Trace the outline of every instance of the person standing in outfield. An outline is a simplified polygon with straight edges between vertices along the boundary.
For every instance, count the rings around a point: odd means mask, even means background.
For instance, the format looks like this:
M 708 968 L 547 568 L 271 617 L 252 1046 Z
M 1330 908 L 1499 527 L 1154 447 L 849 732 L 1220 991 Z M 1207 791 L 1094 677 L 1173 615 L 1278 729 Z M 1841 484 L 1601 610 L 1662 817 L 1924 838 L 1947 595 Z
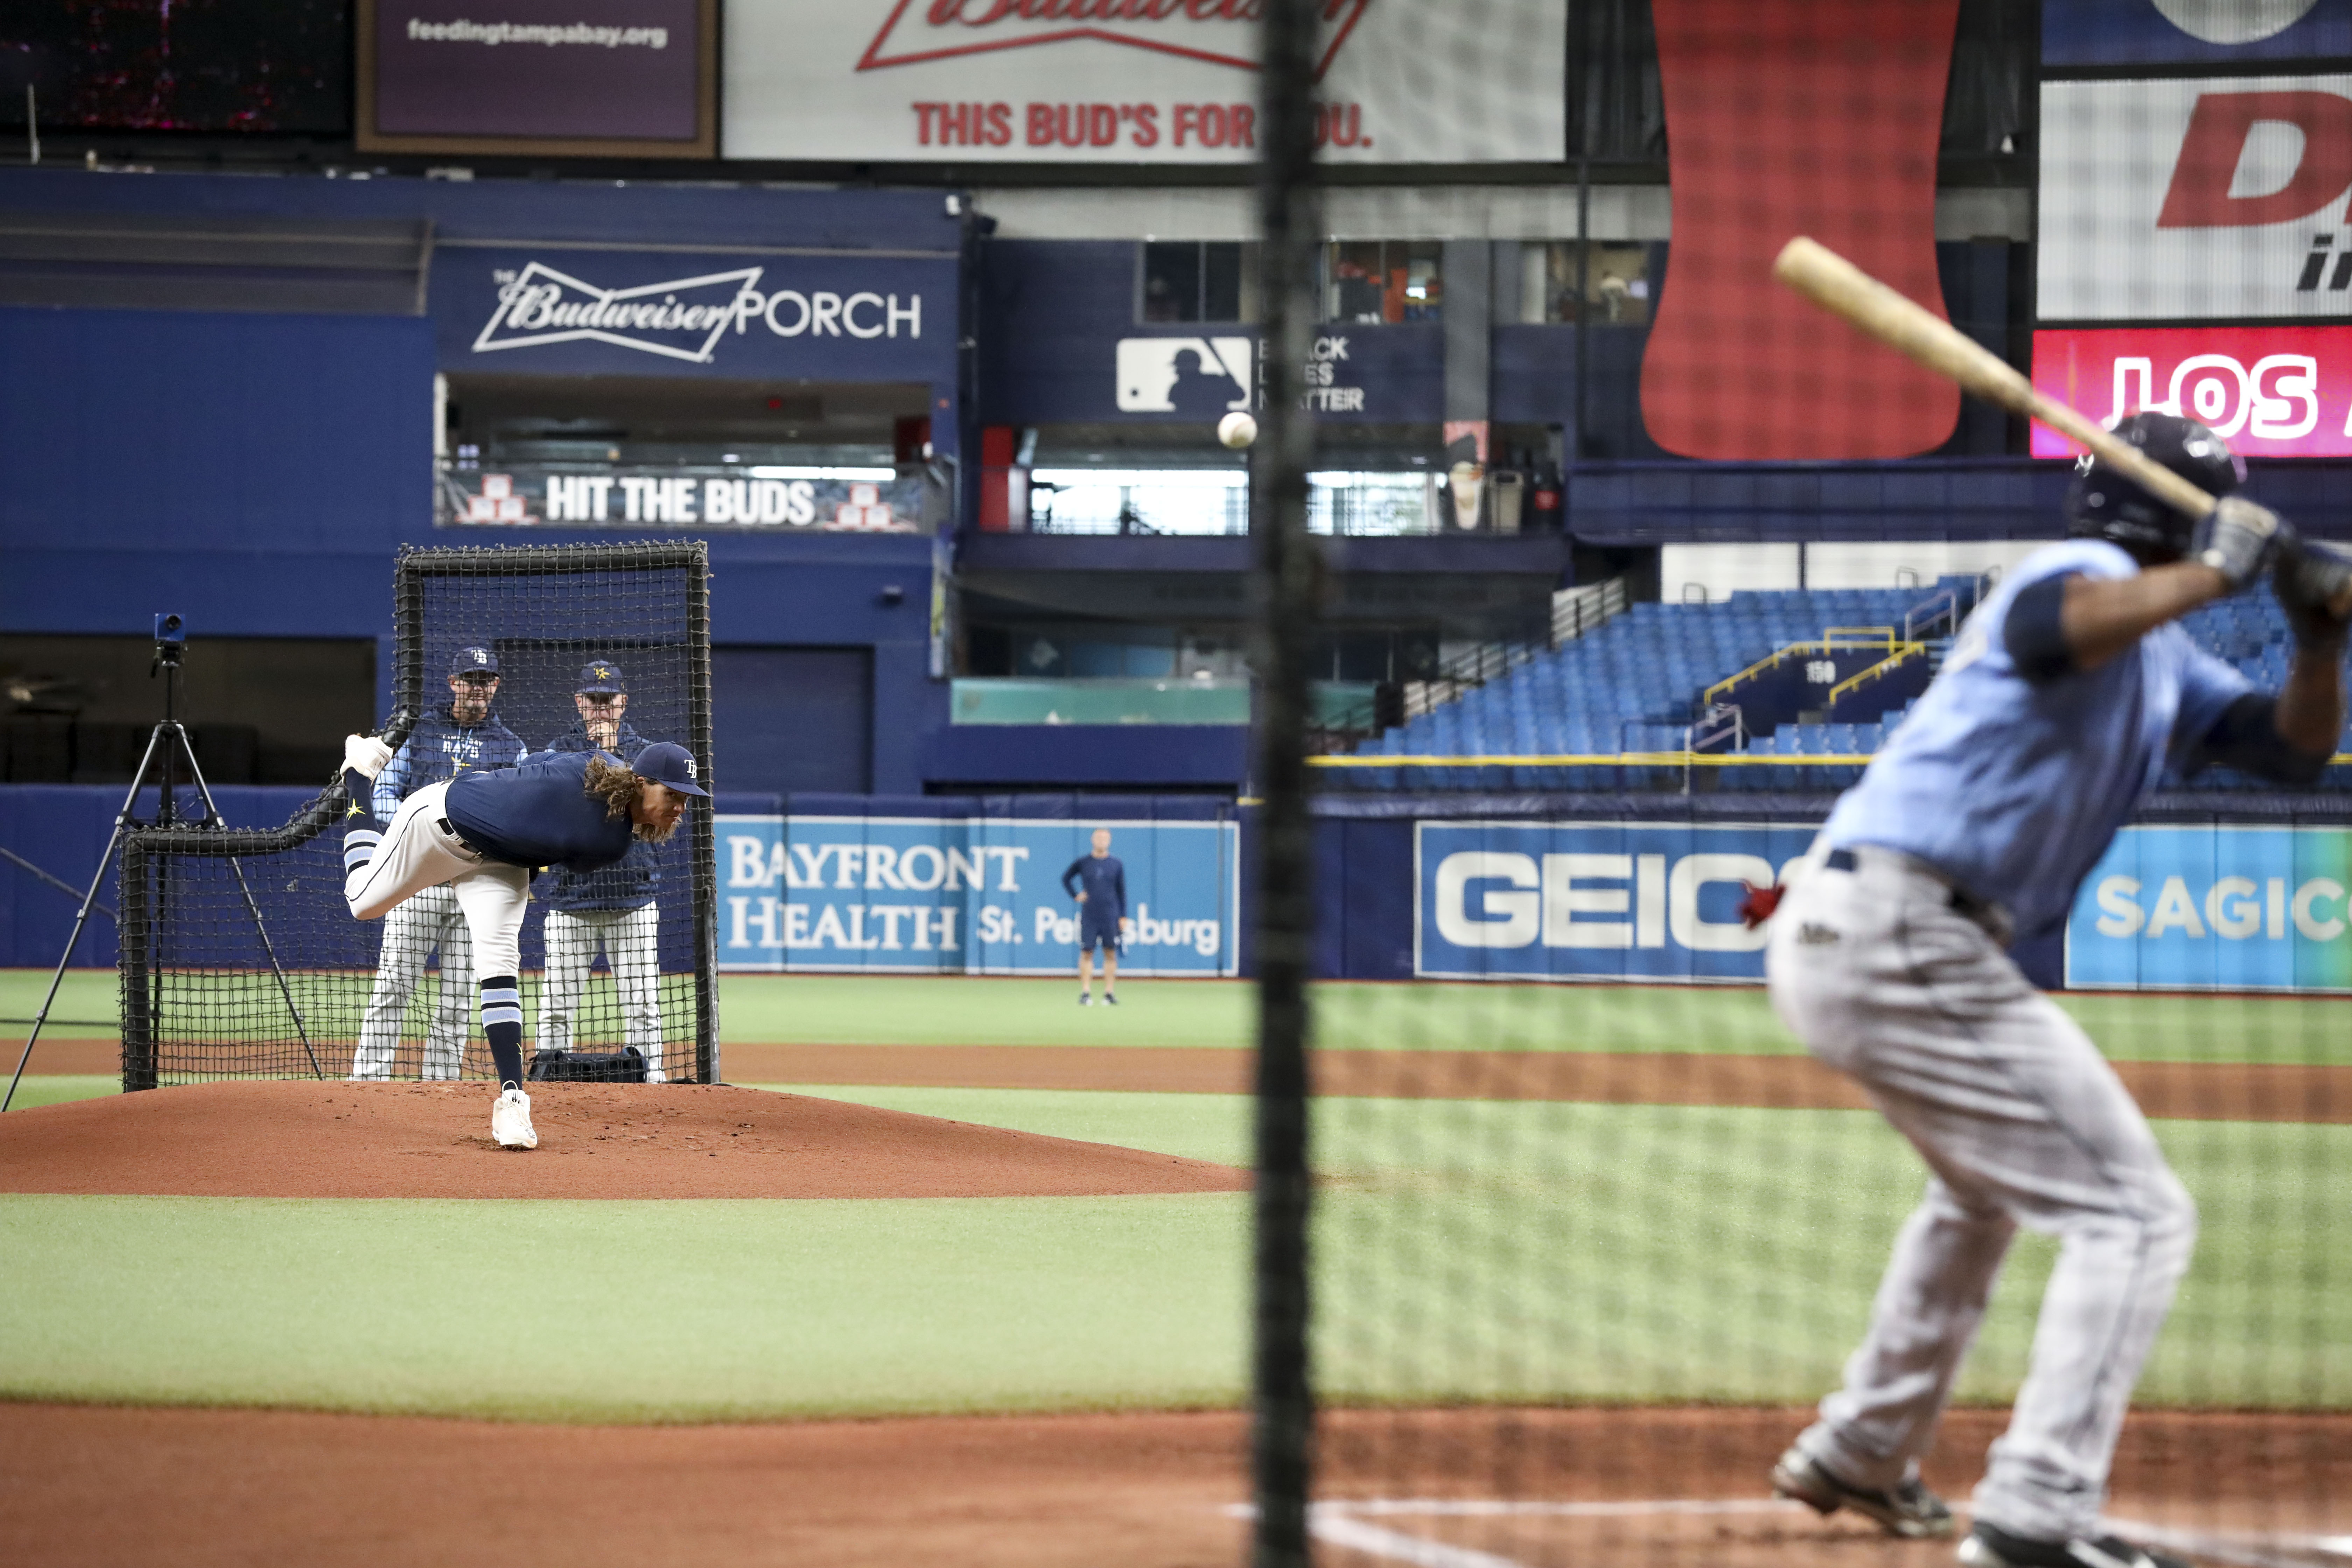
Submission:
M 1074 894 L 1079 907 L 1079 936 L 1080 1005 L 1091 1005 L 1093 953 L 1098 944 L 1103 953 L 1106 1005 L 1118 1005 L 1115 990 L 1126 897 L 1123 863 L 1108 853 L 1112 837 L 1108 829 L 1097 828 L 1091 834 L 1091 853 L 1075 859 L 1061 877 L 1066 894 Z
M 1771 1473 L 1775 1490 L 1826 1513 L 1850 1506 L 1906 1538 L 1950 1534 L 1950 1512 L 1918 1481 L 1918 1468 L 2018 1226 L 2057 1235 L 2061 1245 L 2011 1426 L 1992 1447 L 1959 1561 L 1975 1568 L 2176 1568 L 2171 1560 L 2097 1530 L 2112 1456 L 2130 1395 L 2194 1247 L 2197 1211 L 2128 1092 L 2080 1026 L 2026 980 L 2004 952 L 2013 933 L 2055 930 L 2128 814 L 2170 766 L 2186 774 L 2217 763 L 2284 784 L 2315 784 L 2343 728 L 2345 625 L 2325 608 L 2344 565 L 2305 552 L 2273 513 L 2232 496 L 2198 522 L 2087 457 L 2068 497 L 2071 540 L 2034 552 L 1973 613 L 1920 704 L 1833 810 L 1805 865 L 1771 915 L 1766 969 L 1775 1010 L 1816 1057 L 1853 1077 L 1930 1167 L 1926 1197 L 1901 1229 L 1864 1340 L 1835 1392 Z M 2261 695 L 2176 624 L 2187 613 L 2247 587 L 2267 569 L 2296 640 L 2284 689 Z M 2137 414 L 2115 432 L 2209 492 L 2227 497 L 2245 470 L 2210 428 L 2169 415 Z
M 658 845 L 673 835 L 691 796 L 705 796 L 694 759 L 682 746 L 665 742 L 646 747 L 632 768 L 601 752 L 545 755 L 509 771 L 466 773 L 410 794 L 388 826 L 366 818 L 345 833 L 345 900 L 355 919 L 380 919 L 427 889 L 450 884 L 467 926 L 478 970 L 481 1017 L 501 1085 L 490 1118 L 493 1137 L 502 1147 L 535 1148 L 522 1068 L 519 942 L 533 868 L 556 865 L 583 875 L 621 861 L 637 840 Z M 391 757 L 381 740 L 352 735 L 346 739 L 347 778 L 356 798 Z
M 407 1005 L 422 977 L 429 952 L 438 947 L 441 963 L 439 998 L 428 1027 L 422 1071 L 428 1080 L 457 1078 L 473 1011 L 470 946 L 454 893 L 446 887 L 428 889 L 394 911 L 385 921 L 376 976 L 362 1022 L 351 1077 L 354 1079 L 390 1079 Z M 408 795 L 466 771 L 512 767 L 528 752 L 523 742 L 496 718 L 493 708 L 501 678 L 495 651 L 479 646 L 458 649 L 448 668 L 449 705 L 423 718 L 374 780 L 368 797 L 375 819 L 390 820 Z M 362 815 L 362 796 L 353 795 L 352 811 Z
M 574 1013 L 600 950 L 609 963 L 621 1002 L 625 1044 L 644 1056 L 647 1081 L 664 1081 L 659 957 L 658 856 L 653 845 L 640 840 L 615 864 L 587 873 L 551 868 L 537 886 L 549 911 L 545 920 L 546 966 L 534 1038 L 538 1051 L 570 1050 Z M 625 675 L 617 665 L 601 658 L 582 668 L 574 695 L 579 719 L 548 748 L 551 754 L 604 752 L 633 764 L 649 744 L 624 719 L 628 700 Z

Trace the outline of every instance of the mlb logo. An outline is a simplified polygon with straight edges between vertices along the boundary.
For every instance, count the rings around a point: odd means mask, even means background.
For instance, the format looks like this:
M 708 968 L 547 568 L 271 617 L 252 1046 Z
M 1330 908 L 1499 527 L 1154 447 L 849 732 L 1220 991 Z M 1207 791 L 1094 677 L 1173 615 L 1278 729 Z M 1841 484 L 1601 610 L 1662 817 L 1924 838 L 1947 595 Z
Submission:
M 1252 340 L 1244 336 L 1226 337 L 1158 337 L 1120 339 L 1116 347 L 1117 407 L 1121 412 L 1181 414 L 1213 419 L 1229 411 L 1250 409 L 1254 404 Z

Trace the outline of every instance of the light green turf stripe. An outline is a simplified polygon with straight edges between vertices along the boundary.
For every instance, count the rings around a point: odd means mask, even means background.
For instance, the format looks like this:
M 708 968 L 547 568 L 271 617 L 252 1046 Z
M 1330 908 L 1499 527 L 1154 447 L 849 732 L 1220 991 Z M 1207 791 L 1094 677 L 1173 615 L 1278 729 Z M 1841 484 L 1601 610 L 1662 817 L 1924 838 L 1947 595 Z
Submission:
M 1252 1041 L 1253 993 L 1235 982 L 1128 982 L 1118 1008 L 1076 1006 L 1074 984 L 1059 980 L 730 974 L 720 978 L 722 1036 L 727 1042 L 1183 1047 L 1246 1049 Z M 1316 986 L 1318 1045 L 1334 1049 L 1590 1050 L 1774 1055 L 1798 1052 L 1759 989 L 1438 983 L 1384 984 L 1337 982 Z M 2339 1026 L 2340 997 L 2059 996 L 2116 1059 L 2352 1064 L 2352 1031 Z M 111 973 L 75 971 L 57 1009 L 66 1018 L 110 1019 L 116 1007 Z M 23 970 L 0 972 L 0 1016 L 30 1016 L 48 976 Z M 111 1036 L 111 1027 L 59 1027 L 59 1033 Z
M 426 1203 L 1 1197 L 0 1394 L 105 1400 L 245 1403 L 576 1420 L 688 1420 L 902 1411 L 1187 1406 L 1236 1400 L 1245 1363 L 1246 1197 L 823 1203 Z M 1811 1399 L 1831 1384 L 1862 1323 L 1892 1235 L 1923 1180 L 1915 1157 L 1870 1113 L 1350 1100 L 1319 1108 L 1318 1344 L 1323 1388 L 1335 1399 Z M 2147 1403 L 2352 1407 L 2352 1229 L 2336 1173 L 2352 1166 L 2352 1128 L 2167 1122 L 2158 1131 L 2205 1215 L 2199 1258 L 2140 1391 Z M 1238 1159 L 1249 1106 L 1241 1097 L 823 1088 L 808 1092 L 1064 1136 L 1102 1138 L 1200 1157 Z M 2013 1394 L 2052 1249 L 2022 1240 L 1962 1387 L 1972 1400 Z
M 1218 1195 L 1139 1199 L 869 1202 L 375 1203 L 21 1196 L 1 1199 L 0 1394 L 144 1404 L 247 1404 L 565 1421 L 700 1421 L 906 1412 L 1226 1405 L 1242 1391 L 1245 1196 Z

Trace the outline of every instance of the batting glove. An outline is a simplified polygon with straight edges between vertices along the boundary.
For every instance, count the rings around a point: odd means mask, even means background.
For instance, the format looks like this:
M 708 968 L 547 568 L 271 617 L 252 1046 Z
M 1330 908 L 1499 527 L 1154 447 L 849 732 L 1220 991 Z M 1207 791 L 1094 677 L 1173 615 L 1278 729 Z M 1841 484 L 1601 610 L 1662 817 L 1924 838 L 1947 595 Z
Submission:
M 2335 607 L 2352 597 L 2352 562 L 2321 545 L 2301 542 L 2297 547 L 2281 551 L 2273 571 L 2273 588 L 2292 628 L 2299 648 L 2340 656 L 2352 626 Z
M 393 754 L 392 748 L 377 738 L 354 734 L 346 736 L 344 757 L 345 769 L 358 773 L 369 780 L 373 780 L 388 763 Z
M 2224 498 L 2197 527 L 2192 541 L 2189 558 L 2221 574 L 2232 594 L 2245 588 L 2269 566 L 2275 556 L 2295 539 L 2291 526 L 2275 513 L 2241 497 Z

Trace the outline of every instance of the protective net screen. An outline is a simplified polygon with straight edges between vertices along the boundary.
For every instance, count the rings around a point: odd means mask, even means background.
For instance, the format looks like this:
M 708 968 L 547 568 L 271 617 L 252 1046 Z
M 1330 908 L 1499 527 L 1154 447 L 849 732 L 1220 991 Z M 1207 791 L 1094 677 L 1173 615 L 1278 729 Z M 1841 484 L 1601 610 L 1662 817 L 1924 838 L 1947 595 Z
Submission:
M 1808 235 L 2063 405 L 2126 438 L 2210 494 L 2238 483 L 2222 447 L 2260 458 L 2239 491 L 2322 540 L 2343 516 L 2308 466 L 2339 448 L 2342 221 L 2340 9 L 1845 0 L 1658 0 L 1570 7 L 1570 170 L 1587 160 L 1581 235 L 1448 247 L 1444 313 L 1517 308 L 1580 379 L 1559 420 L 1573 616 L 1370 701 L 1350 725 L 1261 734 L 1253 960 L 1265 987 L 1263 1060 L 1304 1047 L 1309 1091 L 1260 1068 L 1257 1561 L 1498 1568 L 1668 1564 L 2322 1564 L 2352 1560 L 2352 940 L 2341 622 L 2313 611 L 2260 549 L 2222 559 L 2223 525 L 2139 497 L 2111 462 L 2069 491 L 2081 443 L 1958 384 L 1774 280 L 1781 247 Z M 1500 336 L 1487 389 L 1486 438 L 1447 475 L 1464 528 L 1511 532 L 1476 465 L 1505 468 L 1514 399 Z M 1311 468 L 1357 437 L 1308 401 L 1318 433 L 1282 452 L 1286 416 L 1265 416 L 1253 530 L 1281 527 L 1279 464 Z M 1287 1450 L 1284 1303 L 1304 1289 L 1313 1438 Z M 1339 596 L 1293 591 L 1260 550 L 1261 655 Z M 1312 1215 L 1301 1238 L 1282 1231 L 1283 1129 L 1303 1101 Z M 1266 209 L 1313 210 L 1314 174 L 1268 158 Z M 1286 844 L 1283 747 L 1306 750 L 1304 837 Z M 1313 1474 L 1296 1550 L 1276 1530 L 1297 1455 Z M 1311 969 L 1304 1030 L 1284 1018 L 1291 962 Z M 1671 185 L 1671 227 L 1639 217 L 1640 184 Z M 1332 228 L 1357 201 L 1343 175 L 1322 196 Z M 2116 608 L 2105 643 L 2078 616 Z
M 342 837 L 349 805 L 340 781 L 278 831 L 146 830 L 127 837 L 123 875 L 122 1010 L 126 1089 L 234 1077 L 490 1078 L 494 1070 L 481 1035 L 470 942 L 452 889 L 428 889 L 373 922 L 352 920 L 343 900 Z M 368 805 L 387 821 L 408 795 L 467 771 L 512 767 L 526 755 L 599 748 L 628 761 L 656 741 L 685 744 L 709 780 L 709 667 L 704 554 L 700 544 L 407 551 L 396 566 L 395 752 Z M 584 876 L 552 868 L 535 878 L 521 940 L 525 1038 L 545 1062 L 618 1076 L 712 1082 L 718 1068 L 712 951 L 712 824 L 700 802 L 667 844 L 636 843 L 620 863 Z

